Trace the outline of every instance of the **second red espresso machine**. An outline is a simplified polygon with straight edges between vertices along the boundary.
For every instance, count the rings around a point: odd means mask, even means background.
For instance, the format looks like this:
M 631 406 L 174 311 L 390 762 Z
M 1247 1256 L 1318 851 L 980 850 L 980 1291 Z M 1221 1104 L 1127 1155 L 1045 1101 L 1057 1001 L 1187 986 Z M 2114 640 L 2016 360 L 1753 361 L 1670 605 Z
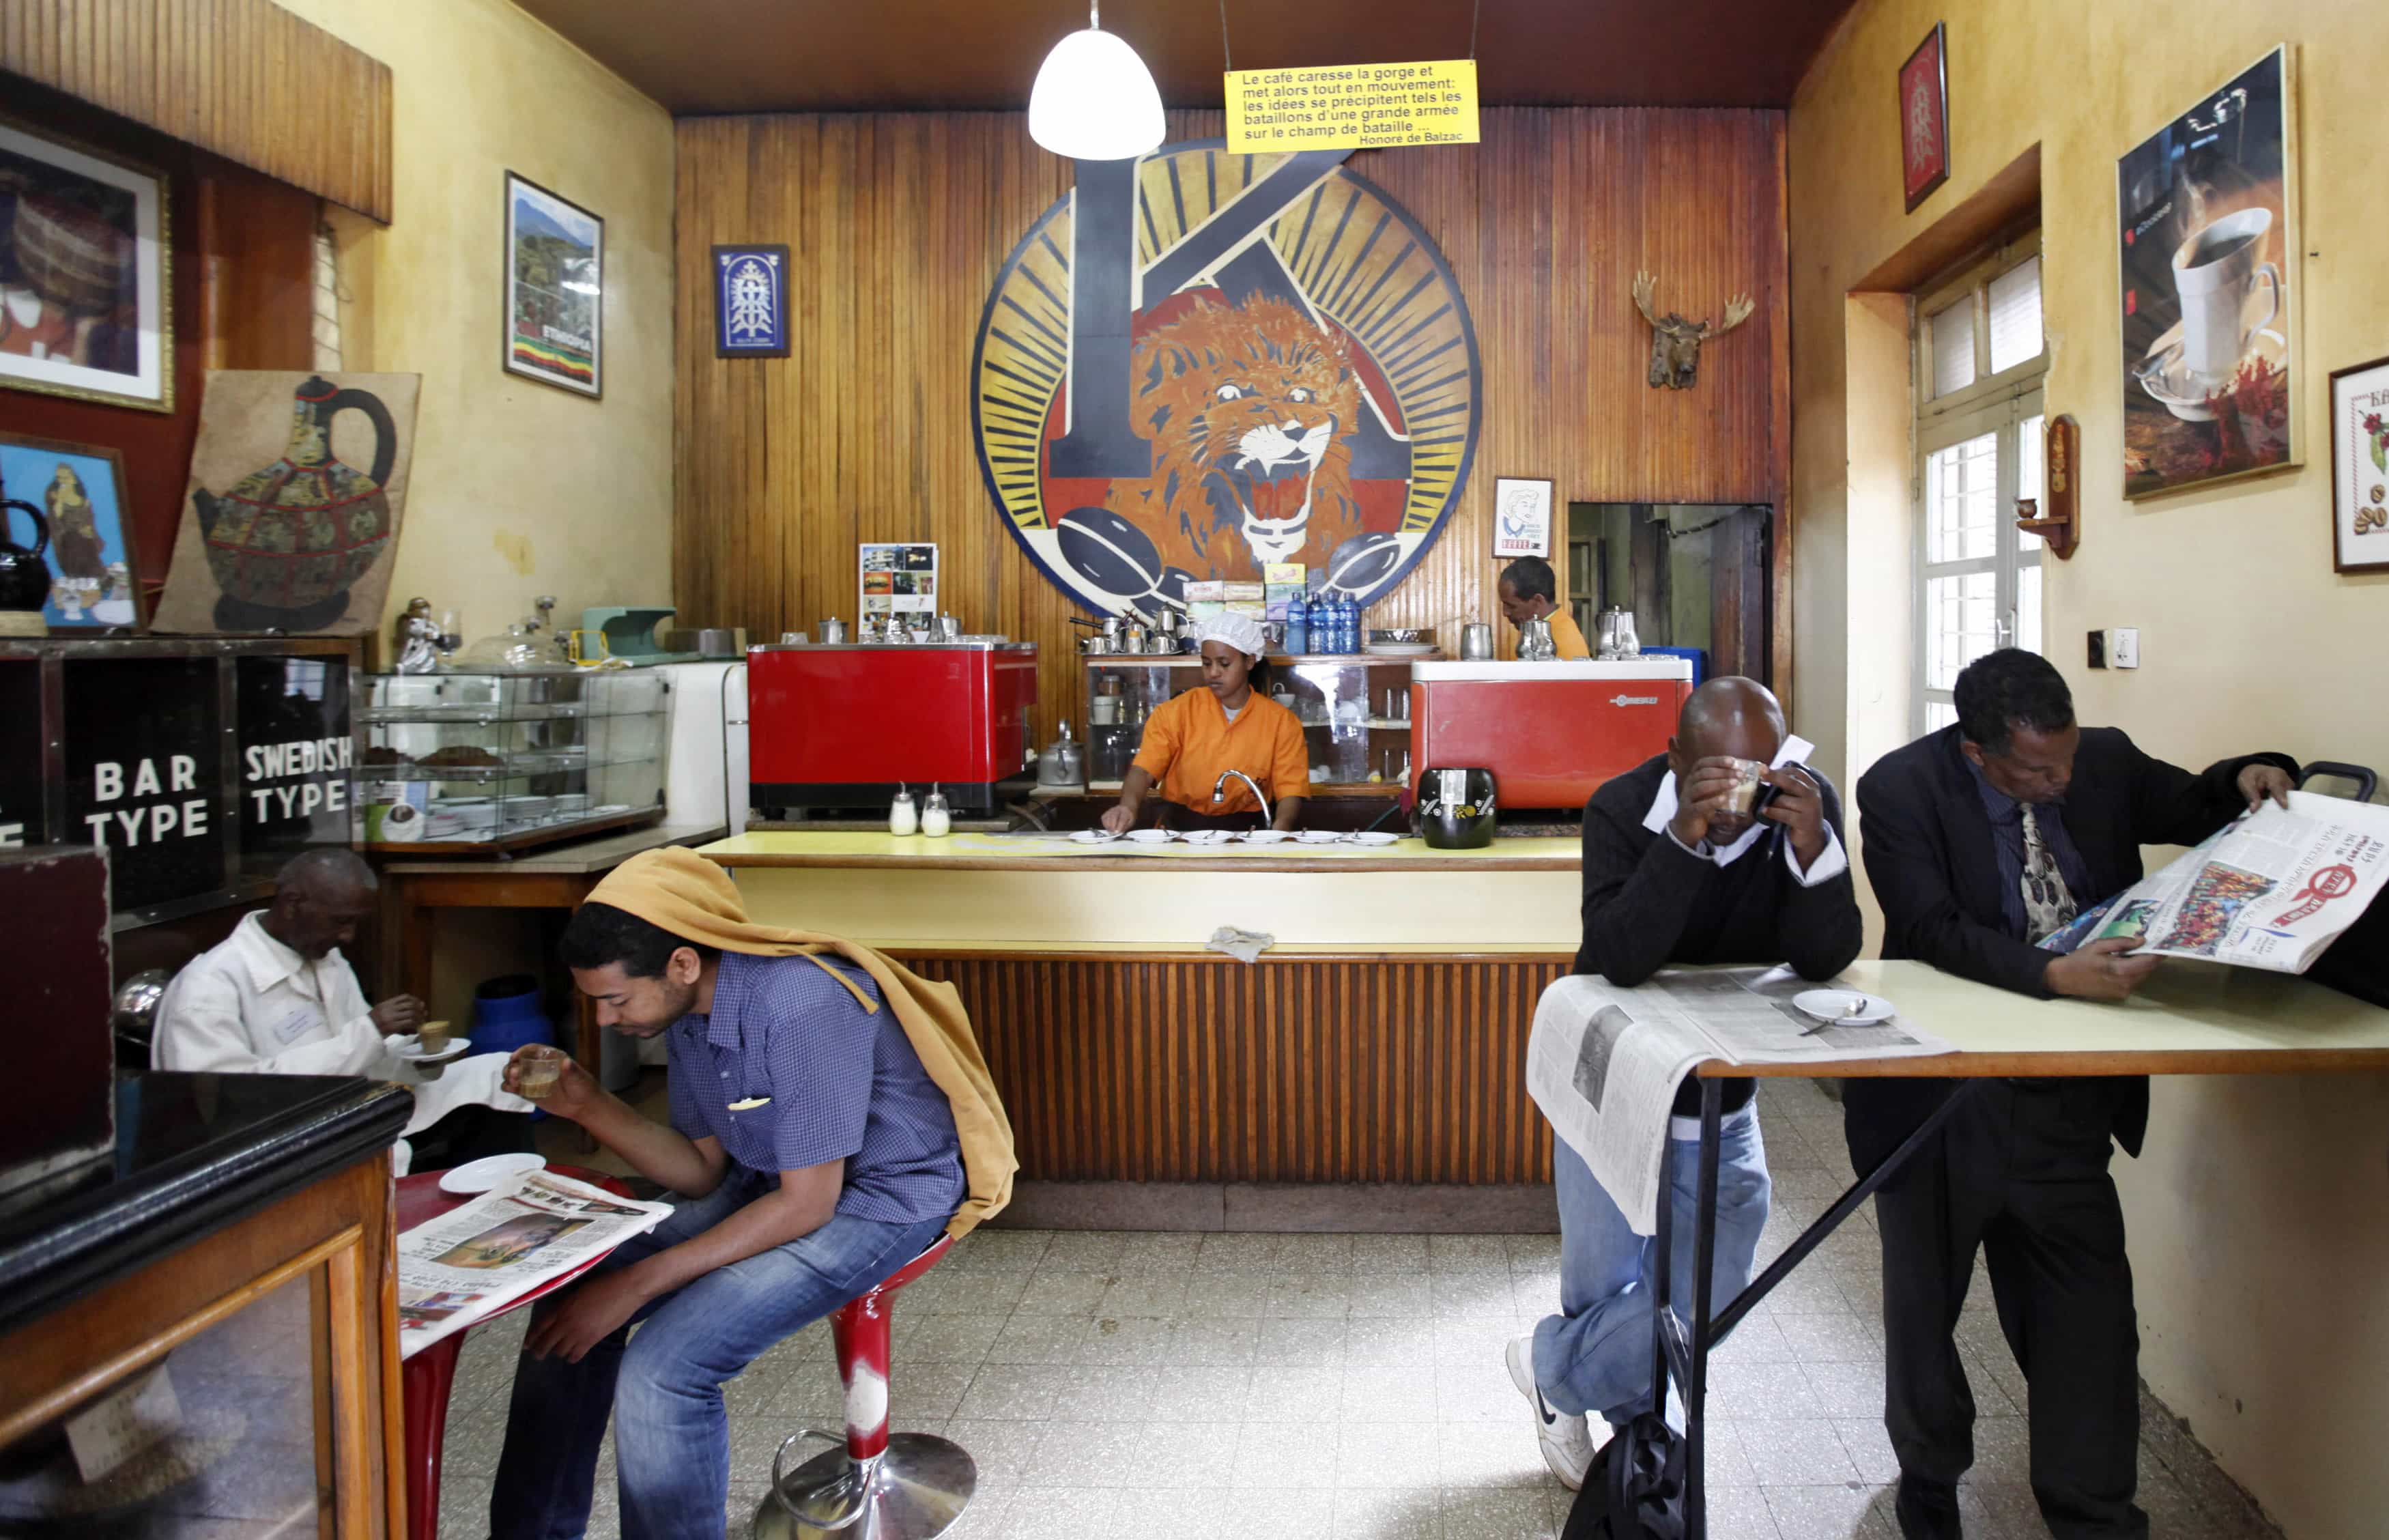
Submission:
M 993 814 L 1033 783 L 1031 724 L 1036 696 L 1036 644 L 962 639 L 922 643 L 761 646 L 747 651 L 753 805 L 771 817 L 837 811 L 883 814 L 901 786 L 919 795 L 935 783 L 957 813 Z

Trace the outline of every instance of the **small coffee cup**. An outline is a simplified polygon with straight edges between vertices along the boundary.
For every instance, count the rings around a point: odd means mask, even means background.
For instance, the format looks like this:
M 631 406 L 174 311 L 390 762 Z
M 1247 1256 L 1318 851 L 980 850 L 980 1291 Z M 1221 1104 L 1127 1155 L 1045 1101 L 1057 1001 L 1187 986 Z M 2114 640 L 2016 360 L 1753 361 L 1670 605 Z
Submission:
M 453 1036 L 453 1023 L 445 1019 L 422 1022 L 417 1036 L 419 1048 L 426 1054 L 437 1054 L 446 1050 Z
M 1739 816 L 1749 816 L 1755 810 L 1757 797 L 1767 767 L 1759 762 L 1744 759 L 1738 759 L 1733 762 L 1737 772 L 1737 779 L 1725 798 L 1724 810 L 1729 814 Z
M 533 1046 L 519 1055 L 517 1061 L 517 1092 L 527 1099 L 540 1101 L 553 1095 L 558 1086 L 563 1071 L 564 1056 L 558 1049 L 546 1046 Z

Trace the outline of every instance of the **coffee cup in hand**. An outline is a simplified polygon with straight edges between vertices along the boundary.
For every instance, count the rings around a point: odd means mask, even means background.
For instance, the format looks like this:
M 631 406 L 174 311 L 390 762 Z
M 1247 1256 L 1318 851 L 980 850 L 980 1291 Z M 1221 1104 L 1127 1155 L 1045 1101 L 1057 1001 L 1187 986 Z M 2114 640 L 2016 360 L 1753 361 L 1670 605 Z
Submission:
M 556 1048 L 533 1045 L 518 1051 L 514 1063 L 517 1094 L 534 1101 L 543 1100 L 556 1093 L 562 1076 L 565 1056 Z
M 444 1052 L 450 1045 L 453 1035 L 453 1023 L 445 1019 L 423 1021 L 417 1032 L 417 1044 L 420 1051 L 428 1055 Z
M 1732 763 L 1738 776 L 1725 797 L 1721 811 L 1732 816 L 1748 817 L 1754 811 L 1767 767 L 1759 762 L 1746 759 L 1735 759 Z

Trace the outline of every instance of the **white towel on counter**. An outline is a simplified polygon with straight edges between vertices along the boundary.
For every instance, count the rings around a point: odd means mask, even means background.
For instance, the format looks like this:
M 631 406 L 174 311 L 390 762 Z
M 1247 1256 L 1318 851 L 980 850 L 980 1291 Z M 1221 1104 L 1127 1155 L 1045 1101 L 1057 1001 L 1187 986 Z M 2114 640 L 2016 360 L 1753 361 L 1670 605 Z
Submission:
M 1231 956 L 1248 965 L 1255 964 L 1260 953 L 1274 944 L 1273 934 L 1247 931 L 1231 927 L 1221 927 L 1214 931 L 1207 944 L 1207 948 Z

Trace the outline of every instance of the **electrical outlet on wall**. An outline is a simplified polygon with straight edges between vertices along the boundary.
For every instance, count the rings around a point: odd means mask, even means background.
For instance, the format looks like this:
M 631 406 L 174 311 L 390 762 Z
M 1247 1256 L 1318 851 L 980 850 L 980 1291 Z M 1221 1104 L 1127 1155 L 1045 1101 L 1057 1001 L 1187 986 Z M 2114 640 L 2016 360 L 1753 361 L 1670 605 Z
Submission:
M 2106 669 L 2108 664 L 2107 634 L 2102 630 L 2093 629 L 2087 632 L 2087 666 L 2091 669 Z
M 2114 628 L 2109 635 L 2109 651 L 2114 667 L 2121 669 L 2137 669 L 2140 664 L 2138 628 Z

